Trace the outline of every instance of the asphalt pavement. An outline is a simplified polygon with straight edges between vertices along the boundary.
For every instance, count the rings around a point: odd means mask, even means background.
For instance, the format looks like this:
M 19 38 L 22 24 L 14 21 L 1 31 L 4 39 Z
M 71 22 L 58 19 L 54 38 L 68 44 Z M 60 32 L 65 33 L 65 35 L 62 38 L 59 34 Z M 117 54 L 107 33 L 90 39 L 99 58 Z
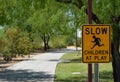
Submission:
M 1 72 L 0 73 L 0 82 L 54 82 L 54 76 L 56 67 L 58 62 L 59 62 L 62 55 L 69 52 L 73 52 L 75 50 L 71 48 L 69 49 L 62 49 L 48 52 L 44 53 L 37 53 L 37 55 L 29 59 L 18 63 L 13 65 L 13 66 L 8 67 L 5 71 Z

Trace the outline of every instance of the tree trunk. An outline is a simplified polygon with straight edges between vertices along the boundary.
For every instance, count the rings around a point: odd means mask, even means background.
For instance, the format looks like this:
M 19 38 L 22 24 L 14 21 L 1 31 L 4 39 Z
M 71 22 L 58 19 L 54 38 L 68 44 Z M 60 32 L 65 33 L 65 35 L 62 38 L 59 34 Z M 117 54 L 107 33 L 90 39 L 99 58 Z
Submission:
M 113 18 L 112 21 L 113 25 L 112 26 L 112 31 L 113 37 L 112 44 L 111 48 L 112 47 L 111 49 L 112 53 L 112 60 L 113 72 L 114 82 L 120 82 L 120 60 L 119 47 L 119 22 L 114 19 L 116 18 Z
M 44 43 L 44 51 L 47 51 L 48 47 L 48 44 L 50 39 L 50 35 L 47 35 L 45 34 L 42 39 Z
M 44 34 L 43 38 L 44 46 L 44 51 L 47 51 L 47 47 L 46 38 Z
M 48 42 L 50 41 L 44 41 L 44 51 L 47 51 L 48 47 Z
M 44 51 L 47 51 L 47 46 L 45 42 L 44 45 Z

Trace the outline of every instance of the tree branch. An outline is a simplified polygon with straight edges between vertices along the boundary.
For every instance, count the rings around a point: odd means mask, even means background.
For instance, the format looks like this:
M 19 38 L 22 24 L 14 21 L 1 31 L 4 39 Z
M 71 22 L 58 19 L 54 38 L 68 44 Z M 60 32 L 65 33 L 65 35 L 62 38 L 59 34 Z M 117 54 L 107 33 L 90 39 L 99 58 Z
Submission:
M 77 2 L 76 2 L 71 3 L 80 9 L 82 8 L 83 4 L 82 0 L 77 0 Z
M 120 21 L 120 16 L 116 17 L 117 16 L 111 16 L 112 23 L 113 22 L 119 23 Z
M 72 4 L 79 8 L 80 10 L 82 8 L 83 4 L 82 0 L 78 0 L 75 2 L 72 1 L 74 0 L 57 0 L 55 1 L 60 2 Z M 92 19 L 95 23 L 100 24 L 101 22 L 97 16 L 97 15 L 92 12 Z M 85 9 L 85 12 L 88 16 L 88 9 Z

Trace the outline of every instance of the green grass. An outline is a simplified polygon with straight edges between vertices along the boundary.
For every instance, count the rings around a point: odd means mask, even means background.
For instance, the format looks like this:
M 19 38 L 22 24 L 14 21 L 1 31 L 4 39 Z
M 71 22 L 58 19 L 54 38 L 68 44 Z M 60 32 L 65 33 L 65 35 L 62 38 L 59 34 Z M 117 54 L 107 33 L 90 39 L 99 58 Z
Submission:
M 77 52 L 72 52 L 74 53 L 69 53 L 64 55 L 61 59 L 62 60 L 70 60 L 70 62 L 68 63 L 64 63 L 62 62 L 57 65 L 55 77 L 55 82 L 87 82 L 87 73 L 88 69 L 87 68 L 88 64 L 84 63 L 82 63 L 81 55 L 80 51 L 79 53 Z M 112 64 L 110 63 L 100 63 L 99 66 L 99 82 L 113 82 L 112 69 Z M 80 74 L 71 74 L 74 72 L 80 72 Z M 94 72 L 94 69 L 93 70 Z

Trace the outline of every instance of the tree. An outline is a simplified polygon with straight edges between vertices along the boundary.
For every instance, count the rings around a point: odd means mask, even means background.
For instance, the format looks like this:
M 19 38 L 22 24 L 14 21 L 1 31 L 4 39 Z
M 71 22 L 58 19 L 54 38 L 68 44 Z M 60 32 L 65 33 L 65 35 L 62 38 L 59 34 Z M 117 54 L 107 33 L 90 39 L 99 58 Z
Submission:
M 28 21 L 28 24 L 31 24 L 33 28 L 31 29 L 38 34 L 40 36 L 44 43 L 44 50 L 47 50 L 48 46 L 48 43 L 50 39 L 51 33 L 51 27 L 49 25 L 49 19 L 48 21 L 49 18 L 47 12 L 47 10 L 43 9 L 44 10 L 40 11 L 39 10 L 34 13 L 33 16 L 30 17 Z
M 66 24 L 67 20 L 67 15 L 65 15 L 65 11 L 62 10 L 62 8 L 58 9 L 58 6 L 54 7 L 53 8 L 53 4 L 55 4 L 55 1 L 54 1 L 50 3 L 50 2 L 49 0 L 46 2 L 46 6 L 42 9 L 39 10 L 39 9 L 36 10 L 31 17 L 29 17 L 28 21 L 27 19 L 27 24 L 32 26 L 32 30 L 38 35 L 40 36 L 44 44 L 44 48 L 45 52 L 47 50 L 49 46 L 48 45 L 49 42 L 51 37 L 55 35 L 64 34 L 66 33 L 65 30 L 66 32 L 65 28 L 65 26 L 67 30 L 67 22 Z
M 10 27 L 19 27 L 20 33 L 21 31 L 25 31 L 29 34 L 29 38 L 30 38 L 32 42 L 34 38 L 32 37 L 31 36 L 36 33 L 36 35 L 39 35 L 43 41 L 44 45 L 44 47 L 45 51 L 48 47 L 48 44 L 50 39 L 52 35 L 63 34 L 68 33 L 63 29 L 70 30 L 67 28 L 68 26 L 67 22 L 66 17 L 67 19 L 66 11 L 64 9 L 63 5 L 58 5 L 54 0 L 50 1 L 52 0 L 1 0 L 0 2 L 4 4 L 0 5 L 1 13 L 0 18 L 3 20 L 1 21 L 0 19 L 0 24 L 4 26 L 4 25 L 8 27 L 6 30 Z
M 120 73 L 120 59 L 119 46 L 120 38 L 119 40 L 120 26 L 120 9 L 119 11 L 120 6 L 118 5 L 120 5 L 120 1 L 118 0 L 93 0 L 93 5 L 92 20 L 95 22 L 93 23 L 100 24 L 111 24 L 112 30 L 112 42 L 111 46 L 112 58 L 113 74 L 114 78 L 114 82 L 120 82 L 120 77 L 119 79 Z M 55 0 L 58 2 L 66 4 L 71 4 L 81 10 L 83 7 L 85 7 L 84 11 L 85 14 L 88 14 L 87 9 L 88 8 L 84 6 L 86 6 L 87 6 L 87 1 L 85 0 Z
M 113 68 L 114 82 L 120 82 L 120 77 L 119 79 L 120 74 L 120 70 L 119 72 L 120 66 L 120 54 L 119 50 L 120 40 L 119 42 L 120 38 L 119 36 L 120 30 L 120 11 L 119 10 L 120 6 L 118 5 L 120 5 L 120 1 L 118 0 L 112 0 L 114 1 L 110 3 L 114 3 L 112 4 L 113 8 L 112 6 L 113 10 L 113 12 L 111 16 L 111 20 L 112 32 L 113 36 L 112 43 L 111 47 L 112 45 L 112 50 L 111 48 L 112 52 L 112 62 Z
M 0 24 L 4 26 L 5 28 L 4 27 L 5 32 L 4 32 L 6 36 L 3 38 L 5 38 L 4 43 L 5 41 L 5 47 L 3 49 L 3 53 L 8 56 L 11 56 L 13 54 L 17 54 L 18 52 L 18 46 L 20 50 L 22 48 L 19 46 L 20 44 L 19 45 L 15 45 L 17 39 L 19 43 L 22 43 L 23 40 L 25 44 L 26 43 L 23 47 L 24 48 L 22 52 L 19 53 L 23 53 L 26 54 L 30 52 L 31 46 L 32 46 L 30 41 L 31 41 L 29 36 L 22 37 L 22 38 L 17 35 L 19 31 L 20 36 L 22 32 L 19 30 L 26 31 L 26 26 L 28 25 L 25 25 L 25 22 L 32 13 L 34 10 L 32 9 L 32 5 L 34 5 L 36 6 L 34 7 L 38 7 L 41 3 L 36 5 L 37 4 L 34 4 L 34 1 L 39 1 L 37 0 L 32 1 L 34 0 L 0 0 L 0 1 L 2 4 L 0 6 L 0 14 L 1 12 L 0 18 L 3 20 L 0 20 Z M 19 29 L 17 28 L 18 26 L 19 28 Z M 29 12 L 26 12 L 27 11 Z

